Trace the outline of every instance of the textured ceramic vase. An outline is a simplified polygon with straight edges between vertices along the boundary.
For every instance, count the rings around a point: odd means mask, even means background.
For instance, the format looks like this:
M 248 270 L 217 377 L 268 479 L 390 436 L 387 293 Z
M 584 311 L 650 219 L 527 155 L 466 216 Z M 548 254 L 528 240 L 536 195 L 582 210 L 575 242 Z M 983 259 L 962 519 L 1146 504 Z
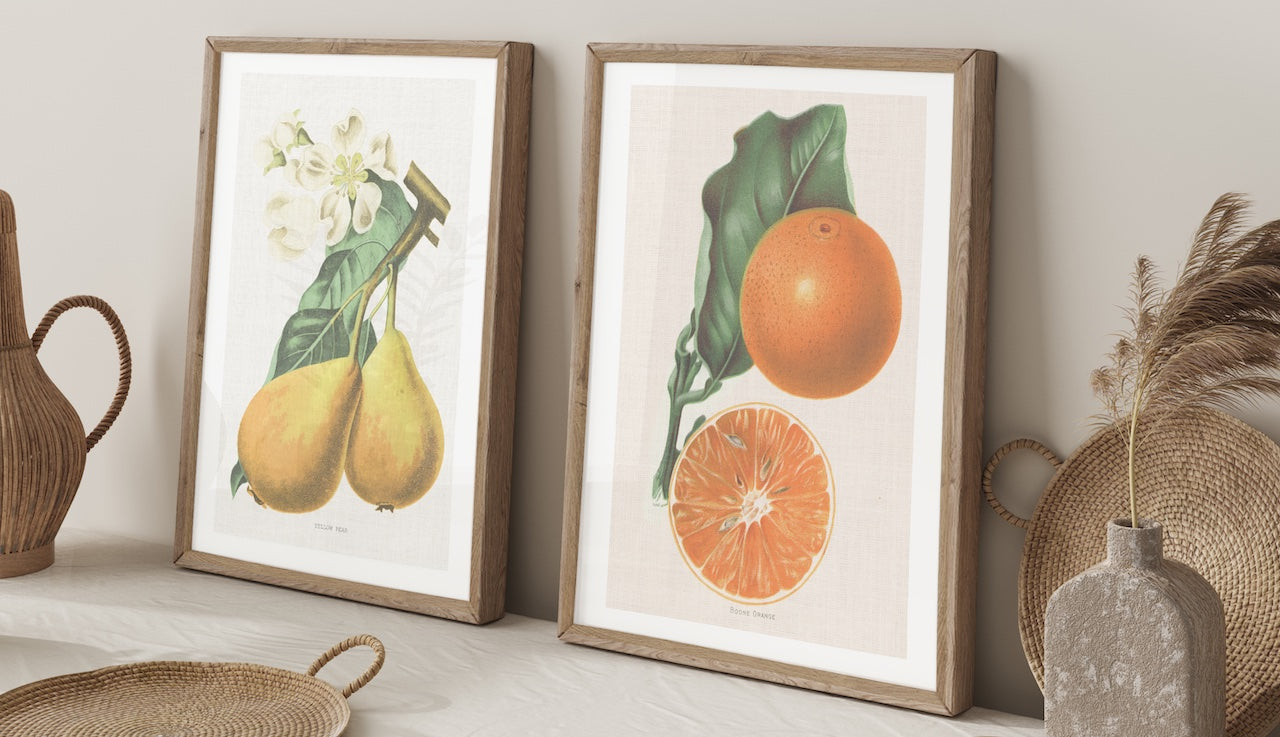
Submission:
M 1225 729 L 1225 624 L 1221 599 L 1209 583 L 1195 571 L 1176 561 L 1162 558 L 1163 529 L 1158 523 L 1143 519 L 1135 530 L 1127 519 L 1110 521 L 1107 528 L 1107 560 L 1062 585 L 1048 601 L 1045 630 L 1046 737 L 1222 737 Z

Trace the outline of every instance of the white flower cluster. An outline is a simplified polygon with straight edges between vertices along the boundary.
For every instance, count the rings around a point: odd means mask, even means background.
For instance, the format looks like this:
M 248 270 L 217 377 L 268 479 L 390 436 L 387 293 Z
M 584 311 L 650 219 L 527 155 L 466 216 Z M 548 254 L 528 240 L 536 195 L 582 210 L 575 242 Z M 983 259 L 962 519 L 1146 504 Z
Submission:
M 313 142 L 298 117 L 300 110 L 283 116 L 255 146 L 255 158 L 266 174 L 280 168 L 286 185 L 268 199 L 264 219 L 269 229 L 268 240 L 277 256 L 283 259 L 297 258 L 322 236 L 326 245 L 333 245 L 344 239 L 351 228 L 362 234 L 370 230 L 381 204 L 382 190 L 369 179 L 369 171 L 390 182 L 397 178 L 394 149 L 388 132 L 378 133 L 366 141 L 364 119 L 353 108 L 346 118 L 333 126 L 330 144 Z M 318 202 L 314 194 L 323 192 Z

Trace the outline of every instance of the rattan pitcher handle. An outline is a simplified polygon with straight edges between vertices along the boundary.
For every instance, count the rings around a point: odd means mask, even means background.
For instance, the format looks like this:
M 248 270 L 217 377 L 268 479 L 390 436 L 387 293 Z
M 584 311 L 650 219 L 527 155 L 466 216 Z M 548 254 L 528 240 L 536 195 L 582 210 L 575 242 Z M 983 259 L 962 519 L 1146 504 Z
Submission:
M 1055 469 L 1063 462 L 1047 447 L 1038 441 L 1028 438 L 1019 438 L 1005 444 L 994 452 L 985 466 L 982 479 L 983 490 L 987 504 L 1005 521 L 1014 526 L 1025 530 L 1030 522 L 1008 510 L 999 500 L 993 491 L 992 482 L 994 471 L 1004 458 L 1015 450 L 1024 449 L 1034 450 L 1047 460 Z
M 378 674 L 385 661 L 385 649 L 382 643 L 376 637 L 366 634 L 351 637 L 333 646 L 319 657 L 308 669 L 306 675 L 314 677 L 328 663 L 340 654 L 354 647 L 363 645 L 372 648 L 375 653 L 375 660 L 365 672 L 342 690 L 342 695 L 348 698 L 362 688 L 373 678 Z
M 86 452 L 92 450 L 110 428 L 122 410 L 131 385 L 132 364 L 131 353 L 126 332 L 115 311 L 103 299 L 85 295 L 78 295 L 61 300 L 50 309 L 40 322 L 30 338 L 34 349 L 38 351 L 46 335 L 59 316 L 74 308 L 85 307 L 98 311 L 109 325 L 114 337 L 119 356 L 119 370 L 117 391 L 105 415 L 86 438 Z

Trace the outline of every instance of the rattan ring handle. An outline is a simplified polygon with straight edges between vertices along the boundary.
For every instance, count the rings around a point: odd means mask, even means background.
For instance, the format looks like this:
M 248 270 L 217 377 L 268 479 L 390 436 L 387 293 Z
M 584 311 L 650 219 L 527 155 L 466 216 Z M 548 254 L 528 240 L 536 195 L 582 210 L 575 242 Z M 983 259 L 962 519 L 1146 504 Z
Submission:
M 992 482 L 994 471 L 1007 455 L 1018 449 L 1027 449 L 1036 451 L 1056 469 L 1063 462 L 1050 449 L 1038 441 L 1028 438 L 1019 438 L 1005 444 L 994 452 L 985 466 L 982 479 L 982 484 L 986 502 L 1002 519 L 1014 526 L 1025 530 L 1030 522 L 1008 510 L 999 500 L 993 491 Z
M 340 654 L 354 647 L 361 646 L 367 646 L 375 651 L 375 660 L 363 674 L 345 687 L 342 691 L 342 695 L 348 698 L 362 688 L 373 678 L 378 674 L 385 661 L 385 649 L 383 645 L 376 637 L 366 634 L 351 637 L 333 646 L 319 657 L 308 669 L 306 675 L 314 677 L 328 663 Z
M 85 295 L 78 295 L 61 300 L 50 309 L 40 322 L 31 337 L 33 348 L 37 353 L 52 324 L 64 313 L 74 308 L 85 307 L 95 310 L 101 314 L 111 328 L 119 356 L 119 370 L 117 391 L 105 415 L 86 438 L 86 452 L 93 449 L 113 424 L 122 410 L 131 385 L 132 364 L 131 353 L 126 332 L 115 311 L 103 299 Z

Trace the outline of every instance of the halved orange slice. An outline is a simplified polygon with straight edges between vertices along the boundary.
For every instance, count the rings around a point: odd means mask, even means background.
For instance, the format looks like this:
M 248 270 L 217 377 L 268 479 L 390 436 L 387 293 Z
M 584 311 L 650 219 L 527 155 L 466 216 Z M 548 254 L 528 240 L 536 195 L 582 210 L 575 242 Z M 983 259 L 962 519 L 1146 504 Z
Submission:
M 671 484 L 669 515 L 676 542 L 688 566 L 704 584 L 726 598 L 743 604 L 766 604 L 780 600 L 801 588 L 815 571 L 827 548 L 834 518 L 834 492 L 830 464 L 818 441 L 802 423 L 784 410 L 767 404 L 743 404 L 726 409 L 707 420 L 690 438 L 676 463 Z

